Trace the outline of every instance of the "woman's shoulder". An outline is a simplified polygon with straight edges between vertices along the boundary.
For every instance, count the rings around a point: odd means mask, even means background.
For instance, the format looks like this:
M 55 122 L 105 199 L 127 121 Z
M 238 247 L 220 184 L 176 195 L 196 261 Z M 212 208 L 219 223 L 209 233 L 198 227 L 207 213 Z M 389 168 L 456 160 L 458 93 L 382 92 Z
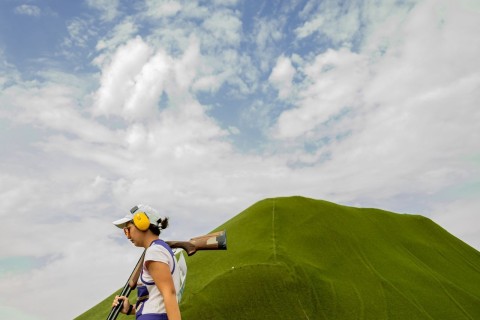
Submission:
M 154 241 L 153 241 L 149 247 L 147 249 L 146 253 L 146 257 L 151 255 L 162 254 L 168 254 L 168 256 L 172 256 L 174 255 L 172 250 L 163 240 L 159 239 Z

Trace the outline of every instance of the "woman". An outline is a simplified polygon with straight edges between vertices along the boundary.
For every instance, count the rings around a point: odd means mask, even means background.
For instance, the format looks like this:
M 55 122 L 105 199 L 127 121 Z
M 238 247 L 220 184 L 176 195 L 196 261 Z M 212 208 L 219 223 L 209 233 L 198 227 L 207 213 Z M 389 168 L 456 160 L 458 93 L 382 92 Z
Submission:
M 136 305 L 131 305 L 127 297 L 116 296 L 113 302 L 112 306 L 117 306 L 121 299 L 123 302 L 123 306 L 120 312 L 129 315 L 135 314 L 137 320 L 177 320 L 181 318 L 176 292 L 180 289 L 180 275 L 179 268 L 176 268 L 176 260 L 171 249 L 163 240 L 159 239 L 160 231 L 168 226 L 168 218 L 161 218 L 156 210 L 146 205 L 139 205 L 131 209 L 131 213 L 123 218 L 113 222 L 118 227 L 123 229 L 127 237 L 135 246 L 145 248 L 146 251 L 142 270 L 137 288 L 138 297 Z

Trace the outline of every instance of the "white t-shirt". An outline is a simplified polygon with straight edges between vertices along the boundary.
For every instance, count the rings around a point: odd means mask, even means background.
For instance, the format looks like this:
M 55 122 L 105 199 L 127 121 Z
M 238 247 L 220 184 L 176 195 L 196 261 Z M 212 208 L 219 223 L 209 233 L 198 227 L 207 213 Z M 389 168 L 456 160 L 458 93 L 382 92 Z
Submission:
M 154 241 L 146 251 L 142 270 L 138 285 L 137 284 L 138 298 L 136 308 L 138 317 L 143 314 L 159 314 L 166 313 L 163 296 L 155 284 L 153 279 L 146 268 L 146 262 L 151 261 L 156 261 L 165 263 L 169 266 L 177 294 L 181 289 L 181 272 L 179 267 L 177 267 L 177 262 L 171 249 L 163 240 L 158 239 Z

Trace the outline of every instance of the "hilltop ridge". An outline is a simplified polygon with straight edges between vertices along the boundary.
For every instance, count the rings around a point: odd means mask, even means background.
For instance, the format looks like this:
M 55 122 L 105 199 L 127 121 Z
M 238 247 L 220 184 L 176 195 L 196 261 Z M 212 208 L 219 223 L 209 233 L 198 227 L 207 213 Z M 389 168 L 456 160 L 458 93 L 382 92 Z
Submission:
M 217 228 L 228 230 L 228 250 L 224 252 L 201 252 L 187 259 L 189 271 L 184 299 L 181 304 L 183 319 L 408 319 L 480 319 L 480 253 L 452 235 L 429 219 L 419 215 L 399 214 L 377 209 L 356 208 L 297 196 L 265 199 L 256 203 Z M 91 310 L 76 319 L 83 320 L 90 319 Z

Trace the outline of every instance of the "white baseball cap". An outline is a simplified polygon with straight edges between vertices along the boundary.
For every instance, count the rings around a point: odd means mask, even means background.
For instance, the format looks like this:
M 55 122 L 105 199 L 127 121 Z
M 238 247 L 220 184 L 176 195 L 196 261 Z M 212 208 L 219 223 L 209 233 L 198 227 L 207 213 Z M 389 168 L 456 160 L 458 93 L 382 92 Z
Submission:
M 163 220 L 164 218 L 160 216 L 160 215 L 157 210 L 147 205 L 141 204 L 139 204 L 131 209 L 129 214 L 122 218 L 113 222 L 113 224 L 122 229 L 125 227 L 127 223 L 132 221 L 135 213 L 142 212 L 146 214 L 151 224 L 158 225 L 159 221 Z

